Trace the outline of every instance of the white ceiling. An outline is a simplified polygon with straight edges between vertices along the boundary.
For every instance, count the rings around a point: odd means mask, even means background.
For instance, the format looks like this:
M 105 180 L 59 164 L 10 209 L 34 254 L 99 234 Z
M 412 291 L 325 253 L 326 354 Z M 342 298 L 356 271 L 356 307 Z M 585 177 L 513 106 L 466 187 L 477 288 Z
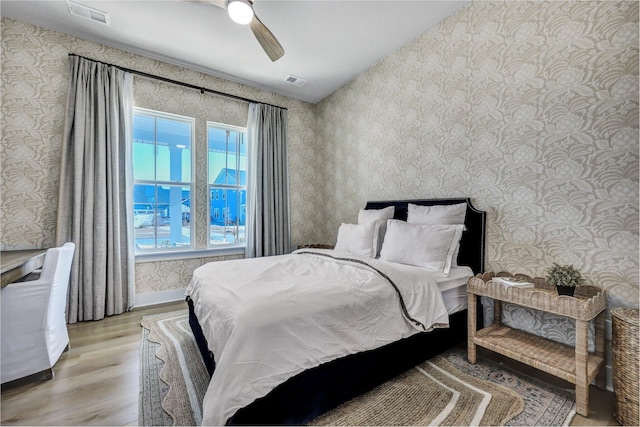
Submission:
M 414 39 L 470 2 L 466 1 L 394 0 L 390 1 L 374 0 L 253 0 L 256 14 L 282 44 L 286 54 L 276 62 L 271 62 L 254 37 L 249 27 L 239 25 L 231 21 L 225 10 L 206 4 L 176 0 L 110 1 L 74 0 L 109 14 L 110 27 L 70 14 L 64 0 L 29 1 L 25 0 L 0 0 L 0 13 L 4 16 L 146 56 L 270 91 L 293 98 L 313 103 L 320 101 L 363 71 Z M 298 87 L 284 81 L 290 74 L 308 81 L 304 86 Z

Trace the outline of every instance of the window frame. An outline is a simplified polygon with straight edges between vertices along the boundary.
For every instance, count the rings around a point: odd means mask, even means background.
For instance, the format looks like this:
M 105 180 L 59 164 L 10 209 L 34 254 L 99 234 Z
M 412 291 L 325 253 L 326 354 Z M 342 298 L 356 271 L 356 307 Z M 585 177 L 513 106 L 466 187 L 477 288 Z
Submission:
M 172 186 L 189 187 L 189 192 L 190 196 L 189 201 L 190 214 L 189 227 L 189 246 L 179 247 L 170 246 L 165 248 L 159 247 L 148 249 L 141 249 L 137 247 L 135 233 L 135 221 L 131 224 L 133 239 L 133 243 L 136 260 L 146 258 L 157 258 L 159 254 L 163 259 L 168 256 L 172 259 L 177 259 L 185 257 L 190 257 L 189 255 L 198 250 L 196 247 L 196 230 L 193 218 L 194 198 L 195 194 L 196 159 L 195 155 L 196 149 L 196 119 L 192 117 L 134 106 L 133 109 L 132 124 L 136 115 L 163 119 L 187 122 L 191 124 L 190 147 L 190 182 L 181 181 L 138 179 L 135 178 L 134 160 L 134 154 L 135 140 L 133 136 L 133 125 L 132 128 L 131 143 L 132 181 L 132 190 L 137 185 Z M 156 171 L 157 165 L 157 153 L 153 156 L 154 164 L 154 171 Z M 131 208 L 133 214 L 132 218 L 135 218 L 135 200 L 133 200 L 134 204 Z M 157 242 L 157 222 L 154 228 L 154 234 Z M 153 214 L 157 216 L 157 201 L 156 204 L 156 212 Z
M 209 131 L 211 127 L 218 129 L 240 133 L 244 134 L 244 141 L 247 151 L 246 155 L 247 167 L 249 160 L 249 149 L 248 142 L 247 127 L 238 126 L 207 120 L 206 125 L 207 166 L 207 179 L 206 183 L 207 187 L 207 248 L 211 250 L 240 249 L 245 250 L 246 246 L 246 213 L 245 214 L 245 240 L 241 242 L 237 242 L 224 244 L 211 244 L 211 221 L 212 192 L 215 191 L 216 195 L 215 200 L 226 200 L 226 190 L 245 191 L 245 205 L 241 205 L 241 212 L 246 212 L 246 206 L 248 202 L 246 199 L 247 185 L 215 184 L 209 183 L 216 178 L 209 175 L 210 170 L 209 157 Z M 220 213 L 223 218 L 225 217 L 224 209 L 229 209 L 230 208 L 223 208 Z M 218 193 L 222 190 L 222 194 Z

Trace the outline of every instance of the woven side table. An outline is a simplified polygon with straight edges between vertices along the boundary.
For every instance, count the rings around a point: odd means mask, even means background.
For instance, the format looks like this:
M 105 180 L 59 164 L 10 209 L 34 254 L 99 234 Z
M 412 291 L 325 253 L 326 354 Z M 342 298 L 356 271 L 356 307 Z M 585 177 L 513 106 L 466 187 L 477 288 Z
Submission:
M 614 416 L 622 425 L 631 426 L 640 426 L 639 405 L 639 327 L 639 309 L 616 308 L 611 310 L 612 321 L 613 380 L 615 399 Z
M 531 278 L 525 275 L 500 272 L 497 276 L 504 275 L 535 283 L 535 288 L 523 288 L 508 286 L 492 280 L 496 275 L 491 271 L 469 279 L 467 284 L 468 300 L 468 359 L 471 364 L 476 362 L 476 346 L 483 347 L 573 383 L 576 391 L 576 412 L 585 417 L 589 417 L 589 385 L 594 378 L 598 387 L 603 389 L 605 384 L 604 365 L 604 311 L 606 307 L 606 290 L 591 286 L 580 286 L 573 297 L 557 295 L 557 291 L 543 278 Z M 500 302 L 507 302 L 567 317 L 575 320 L 575 346 L 565 345 L 503 325 L 500 316 Z M 494 299 L 494 324 L 476 331 L 476 299 L 480 296 L 484 296 Z M 592 354 L 588 350 L 588 322 L 595 318 L 595 350 Z
M 302 244 L 297 247 L 297 249 L 300 249 L 311 248 L 316 249 L 333 249 L 335 245 L 323 244 Z

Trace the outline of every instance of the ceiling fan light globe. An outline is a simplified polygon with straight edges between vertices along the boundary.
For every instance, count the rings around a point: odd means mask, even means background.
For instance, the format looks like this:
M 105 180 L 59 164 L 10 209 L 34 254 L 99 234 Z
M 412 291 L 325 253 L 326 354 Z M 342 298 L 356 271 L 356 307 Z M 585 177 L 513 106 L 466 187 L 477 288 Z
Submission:
M 235 22 L 242 25 L 246 25 L 250 23 L 254 16 L 254 12 L 252 6 L 245 0 L 230 0 L 227 7 L 230 18 Z

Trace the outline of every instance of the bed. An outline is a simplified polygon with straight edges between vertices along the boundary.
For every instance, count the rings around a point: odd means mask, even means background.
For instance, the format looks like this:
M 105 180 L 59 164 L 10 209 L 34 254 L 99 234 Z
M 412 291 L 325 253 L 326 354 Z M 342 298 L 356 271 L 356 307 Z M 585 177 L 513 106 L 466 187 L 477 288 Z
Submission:
M 238 260 L 221 271 L 215 262 L 197 269 L 187 291 L 190 324 L 212 381 L 203 406 L 203 424 L 304 424 L 321 414 L 465 340 L 466 336 L 466 282 L 469 277 L 483 271 L 486 213 L 474 208 L 468 198 L 368 202 L 359 216 L 391 211 L 390 221 L 378 221 L 373 236 L 388 236 L 383 244 L 374 240 L 371 257 L 361 257 L 357 248 L 344 248 L 356 240 L 351 232 L 365 228 L 348 224 L 341 226 L 335 250 L 300 249 L 292 254 L 268 259 Z M 324 271 L 326 265 L 327 274 L 342 278 L 349 270 L 348 287 L 354 296 L 342 295 L 337 299 L 349 307 L 364 298 L 396 299 L 400 304 L 387 304 L 374 299 L 363 304 L 375 307 L 375 314 L 386 320 L 370 319 L 372 313 L 359 314 L 364 326 L 343 328 L 356 335 L 346 337 L 347 344 L 334 345 L 332 332 L 318 332 L 318 341 L 326 340 L 329 350 L 322 348 L 317 351 L 330 353 L 335 346 L 347 353 L 297 356 L 311 360 L 310 365 L 300 367 L 294 357 L 303 340 L 305 347 L 318 348 L 309 334 L 292 347 L 278 341 L 283 333 L 271 335 L 273 326 L 261 330 L 259 323 L 226 329 L 217 327 L 231 321 L 238 297 L 234 289 L 218 287 L 215 280 L 236 282 L 240 276 L 233 271 L 246 270 L 241 277 L 254 275 L 253 284 L 257 278 L 283 287 L 289 298 L 300 298 L 290 286 L 291 277 L 302 277 L 302 284 L 295 284 L 294 289 L 308 287 L 303 296 L 329 285 L 327 277 L 306 277 L 303 270 Z M 406 269 L 402 262 L 393 259 L 391 250 L 397 230 L 405 227 L 411 208 L 415 219 L 418 207 L 453 208 L 463 205 L 464 226 L 458 227 L 457 263 L 453 261 L 444 274 L 439 270 L 425 279 L 430 286 L 421 285 L 412 269 Z M 290 326 L 301 323 L 304 330 L 317 330 L 317 324 L 341 316 L 334 311 L 288 320 L 288 311 L 296 311 L 294 307 L 266 312 L 262 300 L 253 315 L 288 331 Z M 207 338 L 221 333 L 229 343 L 242 330 L 252 332 L 251 338 L 236 339 L 236 353 L 242 355 L 257 351 L 249 347 L 254 341 L 274 342 L 263 354 L 264 360 L 248 357 L 256 365 L 247 371 L 247 361 L 223 358 L 232 352 L 216 344 L 209 345 Z M 281 360 L 295 359 L 294 364 L 280 369 L 286 373 L 265 391 L 261 381 L 273 364 Z M 244 381 L 248 388 L 237 391 L 230 383 L 213 381 L 226 376 L 233 382 Z M 271 262 L 283 263 L 292 273 L 281 282 L 282 272 L 271 267 Z M 313 293 L 317 306 L 325 306 L 325 295 Z M 442 304 L 430 301 L 429 311 L 415 302 L 441 300 Z M 356 340 L 364 349 L 345 348 Z M 378 229 L 379 224 L 389 224 L 386 234 Z M 385 310 L 395 310 L 402 313 L 392 318 Z M 366 284 L 366 289 L 359 289 L 359 280 Z M 267 296 L 263 300 L 277 300 L 275 296 Z M 431 296 L 414 296 L 424 291 Z M 289 335 L 300 338 L 298 332 L 294 331 Z M 216 360 L 216 348 L 222 356 Z M 314 323 L 309 318 L 323 319 Z M 222 313 L 211 323 L 218 312 Z M 218 361 L 218 378 L 215 373 Z

